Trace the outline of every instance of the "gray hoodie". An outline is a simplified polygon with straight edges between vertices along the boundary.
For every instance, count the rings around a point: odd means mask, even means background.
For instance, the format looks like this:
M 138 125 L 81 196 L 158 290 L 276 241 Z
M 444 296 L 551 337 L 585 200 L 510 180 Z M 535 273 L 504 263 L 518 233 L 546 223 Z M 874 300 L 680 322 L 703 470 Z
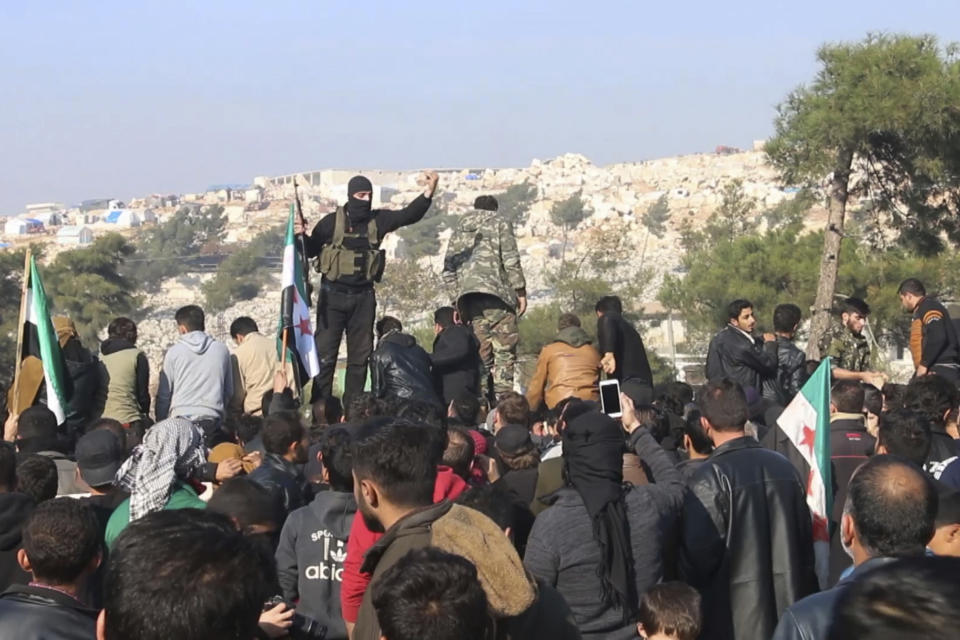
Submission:
M 233 393 L 232 368 L 228 348 L 200 330 L 185 333 L 176 344 L 169 348 L 165 356 L 156 399 L 156 421 L 172 417 L 214 418 L 222 419 Z

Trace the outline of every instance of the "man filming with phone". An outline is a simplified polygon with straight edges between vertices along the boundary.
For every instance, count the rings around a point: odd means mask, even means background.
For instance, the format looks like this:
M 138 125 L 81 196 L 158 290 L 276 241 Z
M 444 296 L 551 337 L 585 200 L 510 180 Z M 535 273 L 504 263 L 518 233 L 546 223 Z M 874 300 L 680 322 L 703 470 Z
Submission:
M 651 404 L 653 399 L 652 373 L 642 339 L 634 326 L 623 317 L 622 301 L 616 296 L 605 296 L 596 303 L 598 345 L 601 356 L 601 366 L 608 376 L 619 381 L 621 391 L 630 397 L 637 406 Z

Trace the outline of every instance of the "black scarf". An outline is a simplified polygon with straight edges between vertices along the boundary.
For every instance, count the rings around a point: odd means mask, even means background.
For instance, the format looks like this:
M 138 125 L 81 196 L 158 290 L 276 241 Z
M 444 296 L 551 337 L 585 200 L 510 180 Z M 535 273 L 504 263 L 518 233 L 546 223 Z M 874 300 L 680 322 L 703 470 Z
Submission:
M 348 182 L 348 201 L 346 209 L 351 224 L 362 224 L 367 222 L 371 219 L 372 197 L 372 184 L 365 176 L 355 176 Z M 354 197 L 357 192 L 371 192 L 371 199 L 365 200 L 361 200 Z
M 638 604 L 633 557 L 625 504 L 622 470 L 624 446 L 624 437 L 620 425 L 609 417 L 594 410 L 572 419 L 563 433 L 563 456 L 567 482 L 579 493 L 592 520 L 594 537 L 600 548 L 600 563 L 596 571 L 601 581 L 603 601 L 622 610 L 625 620 L 632 618 Z

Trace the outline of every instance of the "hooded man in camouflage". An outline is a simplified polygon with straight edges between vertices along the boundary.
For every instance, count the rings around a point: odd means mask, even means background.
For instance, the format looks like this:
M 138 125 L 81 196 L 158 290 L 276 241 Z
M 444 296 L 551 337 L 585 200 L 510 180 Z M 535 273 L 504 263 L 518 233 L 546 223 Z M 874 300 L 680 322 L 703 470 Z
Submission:
M 464 322 L 471 324 L 480 344 L 480 355 L 484 365 L 491 372 L 494 395 L 498 395 L 513 390 L 516 355 L 518 340 L 517 318 L 525 312 L 527 306 L 525 282 L 516 241 L 511 223 L 497 212 L 499 202 L 492 196 L 480 196 L 475 200 L 474 210 L 464 215 L 451 236 L 444 262 L 443 279 L 454 298 L 454 305 L 459 311 Z

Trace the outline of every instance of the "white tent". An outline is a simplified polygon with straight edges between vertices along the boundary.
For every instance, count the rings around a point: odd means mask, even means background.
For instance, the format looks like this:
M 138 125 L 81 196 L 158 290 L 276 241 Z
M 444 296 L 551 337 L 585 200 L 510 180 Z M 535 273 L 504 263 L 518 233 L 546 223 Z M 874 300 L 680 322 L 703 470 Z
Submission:
M 7 220 L 4 226 L 4 233 L 9 236 L 24 235 L 28 233 L 28 224 L 25 220 L 18 218 L 12 218 Z
M 58 244 L 69 245 L 90 245 L 93 241 L 93 232 L 88 227 L 72 226 L 65 226 L 60 229 L 57 235 Z

